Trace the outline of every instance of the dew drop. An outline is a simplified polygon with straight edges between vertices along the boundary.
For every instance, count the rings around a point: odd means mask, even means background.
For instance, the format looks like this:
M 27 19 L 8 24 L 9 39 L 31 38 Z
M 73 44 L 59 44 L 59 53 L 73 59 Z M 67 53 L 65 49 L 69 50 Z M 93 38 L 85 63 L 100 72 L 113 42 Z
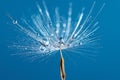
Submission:
M 13 20 L 13 24 L 17 24 L 18 23 L 17 20 Z

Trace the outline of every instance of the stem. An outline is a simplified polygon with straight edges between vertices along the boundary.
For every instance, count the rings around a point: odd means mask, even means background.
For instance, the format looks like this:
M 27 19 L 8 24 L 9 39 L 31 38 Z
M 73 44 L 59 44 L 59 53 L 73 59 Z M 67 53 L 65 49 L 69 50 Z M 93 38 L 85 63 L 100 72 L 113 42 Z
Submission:
M 63 58 L 62 51 L 60 47 L 60 54 L 61 58 Z
M 66 78 L 65 68 L 64 63 L 64 56 L 63 58 L 61 47 L 60 50 L 60 56 L 61 54 L 60 63 L 60 72 L 61 80 L 65 80 Z

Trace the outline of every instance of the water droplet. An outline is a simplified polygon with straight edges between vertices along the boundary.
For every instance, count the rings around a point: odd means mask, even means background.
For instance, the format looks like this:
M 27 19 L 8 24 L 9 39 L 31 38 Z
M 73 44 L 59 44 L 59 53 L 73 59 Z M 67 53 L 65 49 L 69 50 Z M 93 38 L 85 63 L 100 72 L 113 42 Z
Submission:
M 41 46 L 40 49 L 41 52 L 43 52 L 47 49 L 43 46 Z
M 65 30 L 62 32 L 65 33 Z
M 58 23 L 57 22 L 56 27 L 60 27 L 60 24 Z
M 46 45 L 48 46 L 49 45 L 49 41 L 46 41 L 45 44 Z
M 76 35 L 78 34 L 74 34 L 74 37 L 78 36 Z
M 63 23 L 63 27 L 66 27 L 66 25 L 67 24 Z
M 18 23 L 17 20 L 13 20 L 13 24 L 17 24 Z
M 54 36 L 54 34 L 51 34 L 51 36 Z
M 82 41 L 81 43 L 80 41 L 79 45 L 83 45 Z
M 27 50 L 27 48 L 23 48 L 26 50 Z

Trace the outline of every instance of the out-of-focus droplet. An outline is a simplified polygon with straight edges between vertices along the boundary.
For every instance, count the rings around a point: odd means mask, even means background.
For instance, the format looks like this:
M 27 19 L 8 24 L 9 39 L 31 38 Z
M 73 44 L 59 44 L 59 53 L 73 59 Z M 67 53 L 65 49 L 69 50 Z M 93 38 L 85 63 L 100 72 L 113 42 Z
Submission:
M 79 45 L 83 45 L 82 41 L 81 43 L 80 41 Z
M 26 50 L 27 50 L 27 48 L 23 48 Z
M 57 22 L 56 27 L 60 27 L 60 24 L 58 23 Z
M 67 24 L 63 23 L 63 27 L 66 27 L 66 25 Z
M 54 34 L 51 34 L 51 36 L 54 36 Z

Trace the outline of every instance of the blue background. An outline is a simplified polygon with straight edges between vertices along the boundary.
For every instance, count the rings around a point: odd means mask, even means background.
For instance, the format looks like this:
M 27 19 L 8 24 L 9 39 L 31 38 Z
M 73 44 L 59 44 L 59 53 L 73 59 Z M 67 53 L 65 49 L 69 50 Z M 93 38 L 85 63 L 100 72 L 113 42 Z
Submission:
M 102 12 L 99 16 L 98 18 L 100 22 L 101 30 L 103 34 L 102 40 L 101 42 L 103 46 L 103 48 L 100 52 L 100 53 L 96 59 L 96 61 L 93 61 L 86 58 L 82 58 L 76 59 L 75 57 L 70 60 L 66 60 L 66 67 L 67 79 L 65 80 L 120 80 L 120 0 L 96 0 L 97 5 L 95 6 L 100 7 L 105 1 L 106 5 Z M 35 4 L 35 0 L 0 0 L 0 80 L 60 80 L 59 71 L 59 54 L 54 57 L 50 58 L 48 62 L 47 63 L 43 62 L 36 61 L 31 63 L 31 62 L 24 60 L 26 59 L 21 58 L 18 56 L 11 56 L 8 48 L 9 42 L 14 41 L 15 38 L 18 34 L 13 30 L 13 26 L 9 24 L 9 20 L 6 14 L 14 15 L 14 17 L 19 18 L 20 18 L 23 13 L 23 12 L 27 12 L 28 9 L 28 12 L 30 8 L 34 8 Z M 51 14 L 54 13 L 52 10 L 57 6 L 61 9 L 62 13 L 60 14 L 65 14 L 68 7 L 69 2 L 73 2 L 73 7 L 74 15 L 72 16 L 77 15 L 77 14 L 81 9 L 82 5 L 86 7 L 88 9 L 93 2 L 93 0 L 70 0 L 72 1 L 66 0 L 45 0 L 46 3 L 49 10 Z M 37 1 L 41 4 L 42 1 Z M 73 63 L 77 61 L 77 64 Z

